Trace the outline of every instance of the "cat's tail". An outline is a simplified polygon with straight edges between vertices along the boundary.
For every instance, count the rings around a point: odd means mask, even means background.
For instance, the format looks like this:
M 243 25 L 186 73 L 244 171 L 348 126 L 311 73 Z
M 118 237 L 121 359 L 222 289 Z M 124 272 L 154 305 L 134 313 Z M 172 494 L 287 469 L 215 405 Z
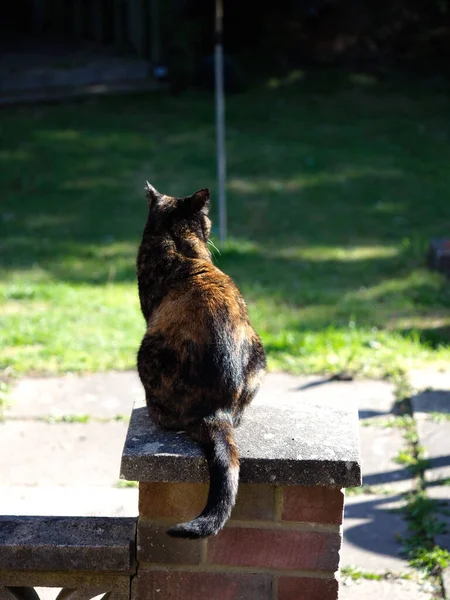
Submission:
M 193 438 L 199 441 L 203 446 L 208 464 L 210 477 L 210 486 L 206 506 L 200 515 L 192 521 L 177 525 L 169 529 L 167 533 L 174 537 L 195 539 L 202 538 L 217 534 L 223 527 L 230 515 L 236 500 L 239 478 L 239 454 L 234 438 L 234 434 L 231 416 L 222 412 L 204 420 L 198 428 L 189 432 Z

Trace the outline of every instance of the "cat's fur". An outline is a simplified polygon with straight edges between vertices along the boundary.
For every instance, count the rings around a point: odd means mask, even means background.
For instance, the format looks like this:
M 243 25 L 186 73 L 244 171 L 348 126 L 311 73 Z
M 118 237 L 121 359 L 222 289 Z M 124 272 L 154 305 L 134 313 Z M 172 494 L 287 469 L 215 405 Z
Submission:
M 200 515 L 192 521 L 172 527 L 167 533 L 175 537 L 198 538 L 216 534 L 225 524 L 235 503 L 239 476 L 239 457 L 232 429 L 240 423 L 243 411 L 256 394 L 265 370 L 266 358 L 260 339 L 250 324 L 245 302 L 233 281 L 213 265 L 207 243 L 211 225 L 208 215 L 210 195 L 206 188 L 186 198 L 175 198 L 163 195 L 147 184 L 149 212 L 137 258 L 138 287 L 142 312 L 147 323 L 147 330 L 138 352 L 137 364 L 151 418 L 161 427 L 173 430 L 184 430 L 202 446 L 209 464 L 210 486 L 206 506 Z

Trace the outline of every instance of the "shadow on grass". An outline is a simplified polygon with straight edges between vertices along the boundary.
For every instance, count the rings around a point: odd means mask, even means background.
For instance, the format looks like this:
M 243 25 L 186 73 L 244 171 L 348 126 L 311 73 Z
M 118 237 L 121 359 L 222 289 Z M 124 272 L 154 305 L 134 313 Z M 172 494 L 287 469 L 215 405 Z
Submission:
M 426 98 L 399 100 L 398 95 L 377 86 L 377 92 L 350 90 L 307 96 L 301 89 L 251 93 L 230 100 L 228 137 L 230 233 L 233 239 L 216 261 L 219 267 L 232 275 L 250 300 L 263 297 L 294 307 L 336 306 L 332 317 L 347 323 L 352 313 L 377 325 L 372 306 L 397 308 L 407 296 L 411 305 L 427 307 L 449 301 L 442 282 L 407 280 L 408 273 L 424 264 L 427 238 L 440 232 L 450 208 L 442 190 L 447 188 L 448 144 L 439 135 L 450 130 L 439 101 L 430 115 L 430 101 Z M 0 211 L 0 268 L 5 274 L 37 269 L 52 280 L 74 283 L 134 282 L 135 278 L 134 259 L 147 212 L 142 186 L 146 178 L 166 193 L 183 194 L 208 185 L 215 191 L 215 141 L 211 96 L 195 94 L 176 99 L 153 93 L 149 96 L 104 99 L 68 105 L 5 110 L 0 113 L 2 136 L 0 182 L 4 191 Z M 405 279 L 397 290 L 386 284 L 397 277 Z M 372 288 L 372 294 L 352 298 L 365 288 Z M 422 129 L 411 128 L 411 121 L 426 125 Z M 317 326 L 324 327 L 324 317 L 317 318 Z

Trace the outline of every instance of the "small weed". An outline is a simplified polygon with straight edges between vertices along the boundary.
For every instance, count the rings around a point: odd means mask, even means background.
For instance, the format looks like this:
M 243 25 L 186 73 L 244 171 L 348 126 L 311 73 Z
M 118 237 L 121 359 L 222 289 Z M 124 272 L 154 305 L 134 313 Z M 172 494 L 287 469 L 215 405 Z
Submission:
M 129 417 L 125 415 L 121 414 L 116 414 L 113 419 L 114 421 L 119 422 L 127 422 L 129 421 Z
M 2 420 L 4 416 L 4 411 L 9 404 L 9 386 L 6 382 L 2 381 L 0 381 L 0 420 Z
M 429 416 L 432 421 L 438 423 L 449 421 L 450 421 L 450 413 L 438 412 L 431 412 Z
M 120 489 L 136 488 L 138 487 L 138 483 L 137 481 L 133 481 L 119 480 L 115 485 L 114 487 Z
M 393 493 L 392 490 L 387 487 L 380 485 L 374 485 L 364 484 L 358 487 L 352 488 L 346 488 L 346 496 L 350 497 L 364 495 L 389 495 Z
M 422 548 L 416 548 L 409 553 L 409 561 L 411 566 L 425 572 L 430 575 L 437 575 L 439 571 L 447 568 L 450 563 L 450 553 L 445 549 L 439 547 L 439 546 L 435 546 L 430 549 Z
M 78 415 L 76 414 L 71 414 L 67 415 L 46 415 L 38 419 L 50 424 L 65 423 L 89 423 L 92 419 L 91 415 L 85 414 Z
M 420 475 L 429 465 L 429 461 L 422 457 L 423 451 L 421 447 L 417 446 L 417 453 L 412 453 L 410 449 L 400 450 L 396 457 L 392 460 L 398 464 L 407 466 L 413 475 L 416 476 Z
M 358 581 L 362 579 L 374 580 L 378 581 L 384 579 L 384 575 L 367 572 L 363 571 L 364 570 L 352 566 L 342 567 L 340 572 L 342 576 L 350 579 L 353 581 Z
M 343 578 L 351 579 L 353 581 L 368 580 L 372 580 L 379 581 L 387 579 L 411 579 L 411 574 L 407 573 L 394 573 L 390 571 L 386 571 L 383 573 L 374 573 L 365 571 L 357 567 L 351 565 L 349 566 L 343 567 L 340 569 L 340 573 Z
M 436 516 L 437 502 L 427 497 L 423 490 L 410 494 L 405 510 L 405 516 L 408 523 L 409 537 L 402 539 L 403 551 L 406 555 L 411 566 L 421 571 L 428 576 L 439 576 L 441 571 L 450 564 L 450 555 L 448 551 L 437 546 L 434 542 L 435 536 L 444 533 L 446 529 L 445 523 Z
M 361 421 L 361 425 L 365 427 L 370 426 L 374 426 L 384 428 L 394 428 L 409 429 L 413 424 L 414 426 L 414 421 L 411 415 L 405 414 L 403 415 L 394 415 L 387 418 L 379 418 L 365 419 Z

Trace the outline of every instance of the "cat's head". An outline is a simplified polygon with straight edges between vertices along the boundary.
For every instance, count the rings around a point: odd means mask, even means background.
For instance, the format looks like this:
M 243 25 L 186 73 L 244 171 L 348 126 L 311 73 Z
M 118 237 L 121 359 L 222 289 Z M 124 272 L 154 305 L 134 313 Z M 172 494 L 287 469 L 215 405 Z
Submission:
M 206 244 L 210 234 L 211 222 L 208 216 L 210 204 L 210 189 L 202 189 L 189 196 L 183 197 L 173 197 L 162 194 L 147 182 L 145 189 L 149 207 L 148 226 L 155 235 L 171 234 L 180 237 L 194 236 Z

